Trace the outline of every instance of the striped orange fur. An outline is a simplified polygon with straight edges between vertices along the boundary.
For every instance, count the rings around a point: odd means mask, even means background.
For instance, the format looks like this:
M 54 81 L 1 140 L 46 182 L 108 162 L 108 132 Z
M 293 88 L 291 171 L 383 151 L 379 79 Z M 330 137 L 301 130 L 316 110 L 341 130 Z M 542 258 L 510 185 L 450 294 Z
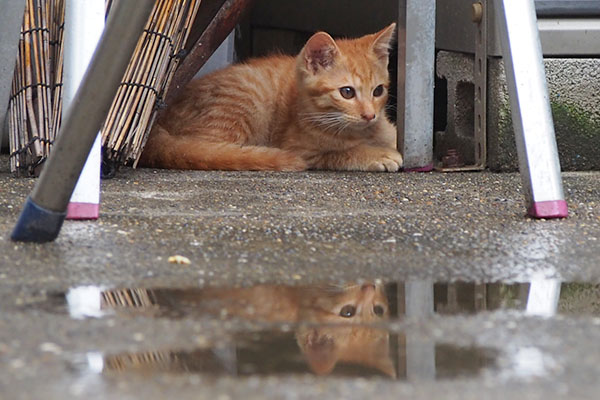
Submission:
M 403 159 L 396 149 L 396 127 L 386 118 L 385 111 L 389 88 L 388 63 L 389 47 L 395 31 L 395 23 L 379 32 L 356 39 L 333 40 L 327 33 L 319 32 L 311 37 L 297 57 L 283 56 L 271 56 L 228 67 L 191 82 L 177 100 L 171 104 L 152 130 L 140 160 L 140 165 L 159 168 L 217 170 L 271 170 L 294 171 L 309 169 L 356 170 L 371 171 L 399 171 Z

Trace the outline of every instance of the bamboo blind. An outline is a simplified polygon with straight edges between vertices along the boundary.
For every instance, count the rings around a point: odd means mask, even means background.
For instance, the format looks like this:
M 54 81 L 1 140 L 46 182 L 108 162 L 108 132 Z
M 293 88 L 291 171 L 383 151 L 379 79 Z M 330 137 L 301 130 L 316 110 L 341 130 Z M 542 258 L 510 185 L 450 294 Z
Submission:
M 9 135 L 11 172 L 32 174 L 47 157 L 60 126 L 62 107 L 63 35 L 65 0 L 27 0 L 9 105 Z M 169 84 L 182 55 L 184 46 L 202 0 L 156 0 L 154 8 L 138 43 L 101 131 L 106 158 L 120 163 L 137 162 L 157 112 L 162 103 L 162 96 Z M 107 0 L 106 7 L 109 13 L 113 0 Z
M 142 36 L 139 41 L 116 96 L 102 130 L 102 139 L 106 157 L 111 160 L 123 163 L 137 163 L 157 111 L 162 104 L 161 97 L 170 82 L 181 57 L 183 49 L 200 4 L 200 0 L 163 0 L 156 3 Z
M 49 152 L 60 122 L 61 106 L 63 28 L 65 0 L 27 0 L 26 4 L 9 104 L 9 113 L 8 117 L 11 171 L 33 173 L 35 168 L 44 161 Z

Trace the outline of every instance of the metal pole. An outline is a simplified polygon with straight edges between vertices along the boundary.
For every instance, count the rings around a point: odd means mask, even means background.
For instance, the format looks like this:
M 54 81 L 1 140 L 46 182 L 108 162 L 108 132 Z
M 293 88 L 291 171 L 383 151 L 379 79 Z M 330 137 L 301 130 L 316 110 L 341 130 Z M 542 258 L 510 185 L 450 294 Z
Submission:
M 144 0 L 130 1 L 117 1 L 107 21 L 106 27 L 86 73 L 69 109 L 49 158 L 31 194 L 28 198 L 11 236 L 12 240 L 20 241 L 41 242 L 52 241 L 57 237 L 65 217 L 68 203 L 78 178 L 99 130 L 107 114 L 130 59 L 156 0 Z
M 567 217 L 568 213 L 567 204 L 564 198 L 559 161 L 541 48 L 534 4 L 534 0 L 493 0 L 496 18 L 502 45 L 502 49 L 511 106 L 513 125 L 515 133 L 520 168 L 529 214 L 537 218 L 556 218 Z
M 0 32 L 0 144 L 4 133 L 4 124 L 7 107 L 10 95 L 11 85 L 13 79 L 19 41 L 19 36 L 20 30 L 23 20 L 25 5 L 25 0 L 0 0 Z
M 398 150 L 404 155 L 404 171 L 430 171 L 433 167 L 433 106 L 434 84 L 435 42 L 435 12 L 436 4 L 435 0 L 399 0 L 398 43 L 398 109 L 397 114 L 398 136 Z

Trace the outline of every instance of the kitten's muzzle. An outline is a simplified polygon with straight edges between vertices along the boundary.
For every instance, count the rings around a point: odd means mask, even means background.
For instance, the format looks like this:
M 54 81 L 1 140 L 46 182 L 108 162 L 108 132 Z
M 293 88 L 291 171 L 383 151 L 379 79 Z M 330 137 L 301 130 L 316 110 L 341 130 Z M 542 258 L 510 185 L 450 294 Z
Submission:
M 368 283 L 370 284 L 364 284 L 361 286 L 361 290 L 364 292 L 371 291 L 375 291 L 376 287 L 374 284 Z
M 367 122 L 370 122 L 376 118 L 376 114 L 374 113 L 362 113 L 361 116 L 362 119 Z

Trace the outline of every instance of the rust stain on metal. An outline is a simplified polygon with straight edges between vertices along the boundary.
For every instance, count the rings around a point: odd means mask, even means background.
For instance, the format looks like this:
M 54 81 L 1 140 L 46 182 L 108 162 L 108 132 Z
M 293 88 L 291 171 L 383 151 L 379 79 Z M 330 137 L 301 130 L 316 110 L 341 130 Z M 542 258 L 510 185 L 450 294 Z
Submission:
M 455 168 L 464 166 L 464 162 L 463 162 L 461 154 L 455 149 L 448 149 L 446 155 L 442 157 L 442 164 L 444 168 Z

